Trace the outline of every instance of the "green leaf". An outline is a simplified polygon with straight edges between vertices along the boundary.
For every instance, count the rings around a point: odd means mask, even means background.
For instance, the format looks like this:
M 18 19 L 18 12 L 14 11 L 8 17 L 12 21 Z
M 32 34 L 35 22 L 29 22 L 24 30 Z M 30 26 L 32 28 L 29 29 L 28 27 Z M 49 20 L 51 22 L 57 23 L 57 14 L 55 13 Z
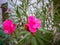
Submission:
M 47 30 L 43 28 L 41 28 L 40 31 L 47 33 L 51 33 L 51 31 L 49 30 Z
M 40 34 L 40 36 L 37 32 L 35 35 L 35 36 L 43 41 L 51 43 L 52 42 L 43 36 L 47 34 Z
M 16 13 L 18 18 L 21 18 L 21 15 L 19 11 L 18 12 L 18 7 L 17 5 Z
M 39 37 L 37 33 L 35 36 L 37 44 L 40 45 L 45 45 L 45 44 L 41 38 L 41 34 L 40 33 Z M 42 37 L 43 39 L 43 34 Z
M 26 33 L 24 37 L 23 35 L 23 37 L 19 42 L 18 40 L 18 44 L 26 38 L 27 38 L 28 35 L 30 35 L 30 33 Z
M 38 45 L 35 37 L 34 36 L 30 37 L 33 39 L 31 41 L 32 45 Z

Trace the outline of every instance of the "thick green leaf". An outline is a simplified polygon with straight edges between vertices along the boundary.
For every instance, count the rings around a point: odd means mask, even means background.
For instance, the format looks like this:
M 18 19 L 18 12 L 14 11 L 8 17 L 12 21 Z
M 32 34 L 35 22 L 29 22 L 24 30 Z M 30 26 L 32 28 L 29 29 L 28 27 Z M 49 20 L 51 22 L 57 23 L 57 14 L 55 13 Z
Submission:
M 42 28 L 38 31 L 41 31 L 47 33 L 51 33 L 51 31 L 49 30 L 47 30 L 43 28 Z
M 23 35 L 23 38 L 20 40 L 19 40 L 18 44 L 26 38 L 27 38 L 28 35 L 30 35 L 30 33 L 26 33 L 24 37 Z
M 31 41 L 32 45 L 38 45 L 35 37 L 34 36 L 30 37 L 32 38 Z

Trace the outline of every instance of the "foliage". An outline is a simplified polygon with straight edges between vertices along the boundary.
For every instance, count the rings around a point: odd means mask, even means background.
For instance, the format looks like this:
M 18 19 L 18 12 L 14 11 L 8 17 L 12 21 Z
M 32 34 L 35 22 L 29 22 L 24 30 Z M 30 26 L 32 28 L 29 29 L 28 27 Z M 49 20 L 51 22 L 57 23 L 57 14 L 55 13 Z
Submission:
M 53 39 L 53 35 L 52 31 L 51 31 L 44 29 L 44 24 L 46 19 L 47 19 L 46 15 L 47 17 L 46 13 L 47 9 L 45 8 L 49 6 L 45 5 L 44 4 L 44 0 L 41 0 L 42 3 L 42 9 L 41 9 L 36 6 L 34 6 L 34 4 L 38 5 L 40 1 L 40 0 L 37 0 L 37 2 L 31 4 L 31 2 L 30 4 L 31 0 L 20 0 L 22 4 L 18 5 L 16 5 L 17 1 L 18 0 L 16 0 L 15 4 L 13 1 L 14 0 L 12 0 L 10 4 L 14 7 L 12 8 L 10 14 L 9 15 L 10 17 L 14 22 L 15 23 L 17 24 L 17 29 L 15 31 L 12 35 L 8 35 L 10 36 L 10 40 L 12 44 L 13 45 L 52 45 Z M 42 21 L 42 28 L 40 29 L 33 35 L 28 31 L 24 29 L 24 24 L 25 24 L 29 21 L 27 21 L 29 14 L 27 14 L 28 10 L 31 5 L 35 8 L 33 9 L 36 9 L 34 13 L 31 13 L 33 15 L 34 14 L 35 17 L 41 19 Z M 32 12 L 32 10 L 29 11 Z M 49 4 L 48 3 L 48 5 L 49 5 Z
M 54 26 L 56 26 L 58 32 L 60 32 L 60 8 L 59 4 L 60 6 L 60 1 L 59 0 L 55 1 L 57 0 L 53 0 L 54 4 L 54 24 L 55 22 Z
M 0 45 L 5 45 L 3 44 L 8 45 L 9 43 L 8 44 L 9 40 L 10 42 L 9 37 L 8 35 L 4 33 L 3 29 L 0 28 Z
M 60 8 L 59 4 L 60 6 L 60 1 L 59 0 L 55 1 L 57 0 L 53 0 L 54 8 L 54 19 L 53 23 L 54 21 L 54 25 L 56 28 L 56 34 L 59 36 L 56 36 L 56 41 L 55 39 L 54 45 L 60 45 Z M 58 33 L 59 33 L 59 34 L 58 35 Z

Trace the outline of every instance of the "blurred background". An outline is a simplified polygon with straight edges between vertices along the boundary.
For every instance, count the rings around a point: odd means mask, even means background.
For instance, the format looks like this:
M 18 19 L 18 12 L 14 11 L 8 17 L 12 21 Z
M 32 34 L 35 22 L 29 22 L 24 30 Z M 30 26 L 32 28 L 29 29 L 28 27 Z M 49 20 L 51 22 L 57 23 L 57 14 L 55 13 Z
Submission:
M 19 11 L 21 15 L 24 15 L 23 12 L 21 11 L 25 9 L 26 12 L 26 15 L 30 16 L 29 15 L 33 15 L 36 14 L 37 18 L 39 18 L 43 20 L 43 28 L 47 30 L 53 31 L 53 33 L 52 33 L 54 36 L 52 36 L 53 38 L 49 40 L 53 40 L 52 43 L 50 45 L 60 45 L 60 0 L 0 0 L 0 45 L 12 45 L 9 39 L 10 37 L 4 33 L 3 28 L 2 28 L 2 22 L 9 18 L 14 20 L 15 23 L 17 23 L 18 24 L 19 21 L 21 20 L 18 18 L 20 16 L 16 17 L 17 13 L 15 12 L 18 7 L 20 8 Z M 23 16 L 21 17 L 22 18 L 22 22 L 24 22 L 24 19 L 26 20 L 25 18 L 27 17 Z M 9 9 L 11 10 L 10 13 L 6 13 L 6 10 Z M 28 1 L 26 5 L 24 5 L 26 1 Z M 50 36 L 48 35 L 47 37 Z M 29 5 L 28 7 L 27 5 Z M 19 7 L 20 5 L 21 7 Z M 48 44 L 45 44 L 48 45 Z M 24 7 L 24 6 L 26 6 Z M 21 10 L 21 9 L 23 9 Z M 46 42 L 46 43 L 48 43 Z M 22 5 L 23 4 L 23 5 Z M 18 12 L 18 11 L 17 12 Z M 25 12 L 24 12 L 25 13 Z

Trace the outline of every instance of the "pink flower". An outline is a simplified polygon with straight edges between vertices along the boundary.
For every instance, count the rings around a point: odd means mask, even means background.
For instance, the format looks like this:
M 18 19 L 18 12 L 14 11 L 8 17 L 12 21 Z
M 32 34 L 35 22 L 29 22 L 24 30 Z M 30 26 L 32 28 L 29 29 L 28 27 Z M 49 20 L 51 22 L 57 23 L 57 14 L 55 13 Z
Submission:
M 33 16 L 29 16 L 28 18 L 28 22 L 27 26 L 29 27 L 29 31 L 32 33 L 35 33 L 37 30 L 38 29 L 42 28 L 41 27 L 41 20 L 38 19 Z
M 3 24 L 3 28 L 5 33 L 8 34 L 12 34 L 16 28 L 16 25 L 11 21 L 13 20 L 8 19 L 4 21 Z
M 8 13 L 10 13 L 10 8 L 7 8 L 6 13 L 10 14 Z

